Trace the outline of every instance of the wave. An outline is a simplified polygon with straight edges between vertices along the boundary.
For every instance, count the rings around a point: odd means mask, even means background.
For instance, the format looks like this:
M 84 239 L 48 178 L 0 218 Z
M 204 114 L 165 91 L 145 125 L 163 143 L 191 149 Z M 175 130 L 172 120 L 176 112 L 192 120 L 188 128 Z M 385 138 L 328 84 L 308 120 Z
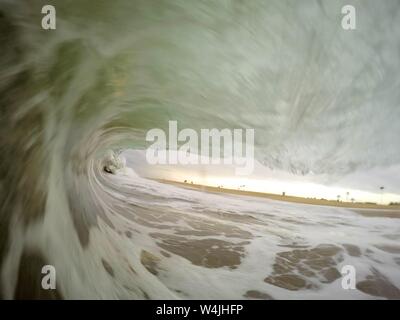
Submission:
M 357 264 L 364 278 L 374 270 L 374 279 L 390 292 L 383 297 L 396 297 L 398 254 L 393 252 L 399 229 L 384 218 L 375 226 L 366 218 L 343 209 L 313 208 L 183 189 L 147 179 L 124 164 L 124 149 L 142 150 L 146 148 L 145 133 L 152 128 L 166 129 L 171 119 L 188 128 L 256 128 L 256 157 L 265 166 L 298 174 L 325 173 L 334 179 L 358 170 L 399 164 L 400 152 L 393 145 L 400 133 L 399 86 L 400 57 L 398 50 L 400 8 L 397 1 L 367 2 L 360 8 L 361 22 L 357 33 L 346 33 L 338 26 L 339 2 L 284 3 L 277 1 L 207 3 L 180 1 L 167 2 L 115 1 L 80 2 L 54 1 L 57 12 L 57 30 L 41 30 L 41 1 L 0 1 L 0 35 L 2 39 L 0 85 L 1 208 L 0 221 L 0 293 L 3 298 L 36 297 L 41 265 L 53 264 L 57 271 L 57 290 L 51 293 L 40 291 L 40 297 L 73 298 L 294 298 L 298 296 L 314 298 L 335 296 L 340 263 L 350 260 Z M 365 287 L 349 293 L 349 298 L 368 298 Z M 289 259 L 284 271 L 275 269 L 274 261 Z M 312 266 L 312 257 L 322 259 L 322 267 Z M 306 275 L 301 272 L 300 264 L 305 264 Z M 375 260 L 386 261 L 383 268 Z M 361 254 L 353 255 L 350 248 Z

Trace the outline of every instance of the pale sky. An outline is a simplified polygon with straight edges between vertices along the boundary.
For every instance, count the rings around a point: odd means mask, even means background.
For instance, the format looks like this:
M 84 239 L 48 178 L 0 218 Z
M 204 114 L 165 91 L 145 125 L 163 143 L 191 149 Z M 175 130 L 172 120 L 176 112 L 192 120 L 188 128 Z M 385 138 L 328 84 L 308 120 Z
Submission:
M 400 181 L 396 173 L 400 171 L 400 166 L 394 166 L 387 168 L 376 168 L 363 172 L 354 172 L 333 180 L 323 175 L 297 175 L 277 170 L 272 170 L 256 162 L 253 174 L 248 176 L 237 176 L 233 166 L 227 165 L 151 165 L 147 164 L 144 151 L 128 151 L 123 154 L 127 160 L 127 165 L 133 168 L 138 173 L 152 178 L 165 179 L 181 182 L 185 180 L 198 184 L 213 186 L 222 186 L 226 188 L 236 189 L 240 187 L 245 190 L 278 194 L 284 192 L 288 195 L 336 200 L 339 194 L 342 201 L 350 201 L 353 197 L 356 201 L 381 203 L 400 202 Z M 380 186 L 385 186 L 385 190 L 380 191 Z

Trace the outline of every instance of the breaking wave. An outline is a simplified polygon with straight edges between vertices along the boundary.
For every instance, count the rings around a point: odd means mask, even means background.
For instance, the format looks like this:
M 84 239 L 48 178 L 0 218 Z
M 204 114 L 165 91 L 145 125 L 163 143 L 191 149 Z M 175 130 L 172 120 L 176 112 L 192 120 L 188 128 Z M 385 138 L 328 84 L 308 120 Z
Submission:
M 345 209 L 290 204 L 241 196 L 208 193 L 165 184 L 143 177 L 131 163 L 127 149 L 140 150 L 146 149 L 145 134 L 151 128 L 167 128 L 169 120 L 177 120 L 183 128 L 256 128 L 256 157 L 265 166 L 298 174 L 327 174 L 334 179 L 358 170 L 400 164 L 400 150 L 395 145 L 400 135 L 400 82 L 399 25 L 400 9 L 397 1 L 365 1 L 360 9 L 357 32 L 344 32 L 340 26 L 341 8 L 339 1 L 288 1 L 219 1 L 211 3 L 180 1 L 95 1 L 53 1 L 57 11 L 57 30 L 41 30 L 41 1 L 4 1 L 0 3 L 0 33 L 2 48 L 0 55 L 0 156 L 1 162 L 0 205 L 0 295 L 5 298 L 207 298 L 369 298 L 374 297 L 399 298 L 400 227 L 397 221 L 382 217 L 373 218 Z M 340 267 L 347 264 L 356 265 L 360 281 L 356 290 L 343 291 L 340 286 Z M 57 291 L 38 291 L 40 270 L 44 264 L 54 265 L 57 271 Z

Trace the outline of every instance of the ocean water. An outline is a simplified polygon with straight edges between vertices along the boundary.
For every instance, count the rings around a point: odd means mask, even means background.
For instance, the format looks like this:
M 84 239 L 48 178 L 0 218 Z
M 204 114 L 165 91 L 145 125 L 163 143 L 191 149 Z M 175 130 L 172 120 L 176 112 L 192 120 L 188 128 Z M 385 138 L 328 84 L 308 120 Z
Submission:
M 399 137 L 400 5 L 396 0 L 354 2 L 358 9 L 357 31 L 345 33 L 340 25 L 341 7 L 350 1 L 220 1 L 211 3 L 190 1 L 53 1 L 57 14 L 57 30 L 42 30 L 41 25 L 43 0 L 18 1 L 0 0 L 0 7 L 0 211 L 0 297 L 5 298 L 136 298 L 140 299 L 219 298 L 311 298 L 399 298 L 400 220 L 386 217 L 370 217 L 345 209 L 303 205 L 185 189 L 147 179 L 134 167 L 124 166 L 124 160 L 115 164 L 115 175 L 104 172 L 104 163 L 111 160 L 109 150 L 146 149 L 145 133 L 152 128 L 167 128 L 169 120 L 177 120 L 183 128 L 255 128 L 256 159 L 269 168 L 286 171 L 296 175 L 325 174 L 331 182 L 358 170 L 395 166 L 400 163 L 400 152 L 395 143 Z M 57 291 L 50 293 L 40 291 L 41 267 L 49 263 L 57 269 Z M 345 265 L 353 265 L 357 271 L 357 290 L 342 290 L 340 270 Z M 393 176 L 393 186 L 399 181 Z

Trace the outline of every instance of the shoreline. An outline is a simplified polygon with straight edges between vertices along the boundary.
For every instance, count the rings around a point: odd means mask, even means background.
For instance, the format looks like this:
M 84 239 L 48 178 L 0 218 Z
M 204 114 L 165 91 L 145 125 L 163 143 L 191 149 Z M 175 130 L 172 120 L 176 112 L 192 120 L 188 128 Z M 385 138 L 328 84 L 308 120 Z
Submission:
M 357 202 L 353 203 L 347 202 L 340 202 L 333 200 L 306 198 L 288 195 L 282 195 L 252 191 L 239 190 L 202 185 L 198 184 L 187 183 L 163 179 L 157 179 L 156 181 L 167 184 L 170 184 L 185 188 L 209 192 L 229 194 L 249 196 L 257 197 L 286 202 L 313 205 L 327 206 L 354 209 L 358 209 L 357 213 L 364 214 L 359 211 L 384 210 L 388 213 L 392 212 L 396 213 L 400 216 L 400 205 L 383 205 L 367 203 L 361 203 Z M 372 216 L 371 214 L 367 214 L 368 216 Z

